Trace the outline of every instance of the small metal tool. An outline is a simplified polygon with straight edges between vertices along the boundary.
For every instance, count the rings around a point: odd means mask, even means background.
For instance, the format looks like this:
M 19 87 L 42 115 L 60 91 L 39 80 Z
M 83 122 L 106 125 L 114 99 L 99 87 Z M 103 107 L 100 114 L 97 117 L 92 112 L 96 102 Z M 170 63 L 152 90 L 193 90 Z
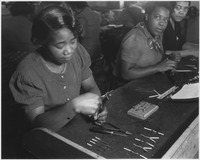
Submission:
M 143 151 L 148 152 L 148 148 L 150 150 L 153 148 L 149 147 L 145 147 L 138 145 L 134 143 L 133 144 L 133 145 L 142 149 Z
M 150 137 L 143 134 L 139 134 L 142 136 L 149 139 L 150 140 L 155 143 L 156 143 L 155 139 L 159 139 L 159 137 Z
M 129 136 L 127 134 L 115 131 L 107 130 L 109 129 L 104 129 L 97 127 L 94 127 L 90 128 L 90 131 L 95 132 L 106 134 L 116 135 L 123 136 Z
M 149 96 L 149 98 L 152 98 L 160 96 L 158 95 L 151 95 L 153 96 Z
M 146 130 L 151 131 L 160 135 L 164 135 L 164 133 L 159 132 L 149 128 L 145 127 L 143 128 Z
M 95 136 L 95 139 L 100 140 L 102 140 L 100 138 Z
M 124 150 L 128 151 L 135 154 L 140 156 L 141 157 L 145 159 L 148 159 L 146 157 L 140 154 L 129 149 L 125 147 L 124 146 Z
M 157 95 L 161 95 L 159 92 L 154 89 L 154 92 L 158 93 L 157 94 Z
M 98 142 L 95 142 L 91 140 L 88 141 L 90 142 L 89 145 L 91 143 L 96 146 L 101 148 L 106 149 L 109 147 L 105 145 L 98 144 Z
M 154 91 L 156 94 L 157 95 L 152 95 L 148 97 L 151 98 L 152 98 L 160 96 L 161 94 L 154 89 Z
M 198 68 L 194 65 L 185 65 L 186 67 L 190 67 L 194 69 L 196 69 Z
M 101 100 L 102 102 L 99 106 L 98 113 L 100 113 L 104 110 L 105 106 L 104 104 L 105 104 L 108 99 L 109 101 L 109 97 L 113 96 L 112 95 L 111 93 L 112 91 L 113 90 L 110 91 L 105 93 L 105 94 L 101 96 Z
M 92 144 L 88 143 L 87 144 L 87 145 L 92 147 Z
M 154 145 L 148 142 L 146 142 L 138 138 L 135 138 L 136 141 L 139 141 L 147 144 L 152 147 L 154 147 Z
M 193 71 L 191 70 L 174 70 L 174 72 L 184 73 L 191 72 Z
M 171 94 L 174 92 L 175 92 L 175 91 L 178 87 L 179 86 L 174 86 L 172 87 L 163 93 L 161 94 L 156 98 L 161 99 L 162 99 Z
M 93 123 L 98 127 L 94 127 L 90 128 L 90 131 L 102 133 L 116 135 L 125 136 L 132 135 L 132 133 L 128 131 L 124 131 L 122 130 L 118 127 L 108 122 L 103 122 L 105 123 Z

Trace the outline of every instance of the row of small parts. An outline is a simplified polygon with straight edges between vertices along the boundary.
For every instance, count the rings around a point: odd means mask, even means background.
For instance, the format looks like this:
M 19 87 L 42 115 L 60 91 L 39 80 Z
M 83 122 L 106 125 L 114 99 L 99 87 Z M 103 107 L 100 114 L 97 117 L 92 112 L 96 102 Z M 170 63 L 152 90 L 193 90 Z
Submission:
M 102 138 L 100 138 L 96 136 L 92 138 L 88 141 L 90 142 L 87 142 L 87 145 L 91 147 L 97 147 L 102 149 L 105 150 L 108 148 L 109 148 L 109 144 L 102 140 L 100 139 Z
M 149 146 L 147 147 L 148 146 L 143 146 L 133 143 L 133 145 L 137 147 L 142 149 L 144 152 L 148 152 L 148 150 L 152 150 L 152 149 L 155 145 L 151 143 L 145 141 L 138 138 L 135 138 L 135 140 L 146 144 Z M 148 159 L 143 155 L 128 148 L 124 147 L 124 151 L 125 150 L 132 153 L 137 155 L 141 157 L 141 158 Z M 158 137 L 153 137 L 147 136 L 143 134 L 139 134 L 142 136 L 149 139 L 150 140 L 155 143 L 157 142 L 155 140 L 160 138 Z M 159 132 L 149 128 L 145 127 L 144 128 L 144 129 L 158 134 L 164 136 L 164 133 Z

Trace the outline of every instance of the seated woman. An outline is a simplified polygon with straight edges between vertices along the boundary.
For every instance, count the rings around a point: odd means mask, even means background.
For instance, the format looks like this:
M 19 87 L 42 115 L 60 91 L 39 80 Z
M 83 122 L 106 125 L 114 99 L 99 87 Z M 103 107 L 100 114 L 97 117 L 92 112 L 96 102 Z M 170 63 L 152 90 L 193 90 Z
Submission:
M 127 34 L 124 38 L 121 45 L 119 54 L 118 55 L 117 62 L 114 69 L 114 74 L 119 79 L 127 81 L 152 75 L 159 72 L 164 72 L 168 70 L 173 70 L 176 64 L 176 62 L 168 59 L 162 60 L 164 55 L 162 44 L 162 34 L 165 29 L 167 25 L 170 14 L 170 4 L 166 2 L 149 2 L 144 6 L 145 12 L 145 18 L 144 22 L 138 23 L 135 28 L 134 28 L 129 32 Z
M 164 50 L 165 50 L 167 55 L 173 53 L 179 53 L 181 57 L 183 57 L 191 55 L 197 57 L 199 56 L 199 45 L 197 44 L 190 43 L 186 42 L 186 38 L 182 32 L 181 26 L 180 24 L 186 16 L 188 12 L 190 6 L 190 2 L 188 1 L 179 1 L 175 2 L 172 2 L 174 8 L 169 20 L 169 22 L 165 31 L 164 30 L 163 39 L 163 44 Z
M 52 6 L 44 9 L 37 15 L 33 23 L 32 30 L 32 41 L 36 44 L 40 44 L 41 47 L 34 52 L 28 55 L 18 66 L 10 81 L 10 88 L 15 99 L 24 108 L 25 112 L 33 127 L 44 127 L 56 132 L 65 125 L 78 113 L 91 116 L 94 115 L 94 120 L 104 121 L 107 115 L 107 111 L 105 108 L 100 114 L 98 112 L 101 101 L 99 97 L 101 93 L 95 82 L 89 67 L 91 63 L 89 55 L 85 49 L 77 41 L 78 32 L 77 34 L 78 27 L 71 13 L 67 10 L 59 6 Z M 80 95 L 80 90 L 81 86 L 87 93 Z
M 31 3 L 25 2 L 13 2 L 10 4 L 9 10 L 11 14 L 12 15 L 2 16 L 2 52 L 3 56 L 9 56 L 6 54 L 10 53 L 14 53 L 13 52 L 17 53 L 17 51 L 20 53 L 26 52 L 30 52 L 36 49 L 36 48 L 31 42 L 31 27 L 32 25 L 31 18 L 34 12 L 34 8 Z M 12 55 L 15 56 L 20 56 L 18 55 Z

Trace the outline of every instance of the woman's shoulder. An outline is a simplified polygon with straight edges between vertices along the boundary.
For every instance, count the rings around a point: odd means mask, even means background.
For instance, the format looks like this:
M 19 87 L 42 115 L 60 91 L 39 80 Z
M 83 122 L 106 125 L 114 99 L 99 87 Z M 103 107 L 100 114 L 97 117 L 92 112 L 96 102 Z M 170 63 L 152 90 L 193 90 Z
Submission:
M 125 36 L 123 40 L 123 42 L 128 41 L 132 41 L 132 42 L 140 40 L 141 41 L 145 39 L 145 35 L 141 28 L 136 25 L 136 26 L 129 31 Z
M 36 52 L 29 52 L 31 53 L 27 54 L 27 57 L 26 55 L 18 65 L 16 69 L 16 71 L 21 72 L 30 72 L 37 67 L 38 67 L 38 62 L 40 58 L 40 55 Z
M 38 53 L 34 52 L 30 53 L 18 64 L 18 65 L 14 73 L 13 74 L 12 79 L 15 80 L 26 81 L 26 83 L 35 83 L 35 84 L 39 82 L 42 74 L 44 77 L 44 73 L 42 67 L 42 63 L 40 63 L 39 58 L 39 57 Z
M 82 57 L 88 56 L 89 55 L 85 48 L 79 43 L 77 43 L 77 46 L 76 51 L 77 55 L 81 56 Z
M 87 62 L 88 64 L 88 59 L 90 59 L 90 55 L 89 54 L 83 46 L 79 43 L 77 43 L 76 54 L 75 52 L 74 60 L 77 62 L 79 62 L 83 64 Z

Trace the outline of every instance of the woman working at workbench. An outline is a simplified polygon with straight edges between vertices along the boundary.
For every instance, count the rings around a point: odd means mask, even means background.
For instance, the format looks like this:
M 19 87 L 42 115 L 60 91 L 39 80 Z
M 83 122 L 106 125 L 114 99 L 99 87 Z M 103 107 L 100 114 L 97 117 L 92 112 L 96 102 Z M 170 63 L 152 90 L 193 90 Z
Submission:
M 176 67 L 176 62 L 168 59 L 163 60 L 164 53 L 162 43 L 162 34 L 166 27 L 169 19 L 171 8 L 171 4 L 167 2 L 147 2 L 145 9 L 145 18 L 144 22 L 139 23 L 130 31 L 127 34 L 122 41 L 122 42 L 114 70 L 114 75 L 117 76 L 118 81 L 118 85 L 127 81 L 152 75 L 159 72 L 164 72 L 168 70 L 172 70 Z
M 166 52 L 166 54 L 177 53 L 179 53 L 181 57 L 184 57 L 192 55 L 193 56 L 198 57 L 199 55 L 199 45 L 197 44 L 186 42 L 186 38 L 184 34 L 182 33 L 181 24 L 179 24 L 183 21 L 187 14 L 190 6 L 190 1 L 175 1 L 177 2 L 172 2 L 173 6 L 173 12 L 172 12 L 167 26 L 164 32 L 163 37 L 163 43 L 164 49 Z
M 25 113 L 33 127 L 44 127 L 54 131 L 56 131 L 60 129 L 78 113 L 89 115 L 94 115 L 94 120 L 105 121 L 107 114 L 106 108 L 100 113 L 98 113 L 99 105 L 101 104 L 100 95 L 100 91 L 95 82 L 89 67 L 91 63 L 89 55 L 87 52 L 77 41 L 79 27 L 76 22 L 70 11 L 58 6 L 53 6 L 45 9 L 35 18 L 32 28 L 32 40 L 34 44 L 39 44 L 41 47 L 34 52 L 29 54 L 18 66 L 10 81 L 10 88 L 15 99 L 19 103 L 24 107 Z M 81 86 L 87 93 L 80 95 L 80 90 Z

